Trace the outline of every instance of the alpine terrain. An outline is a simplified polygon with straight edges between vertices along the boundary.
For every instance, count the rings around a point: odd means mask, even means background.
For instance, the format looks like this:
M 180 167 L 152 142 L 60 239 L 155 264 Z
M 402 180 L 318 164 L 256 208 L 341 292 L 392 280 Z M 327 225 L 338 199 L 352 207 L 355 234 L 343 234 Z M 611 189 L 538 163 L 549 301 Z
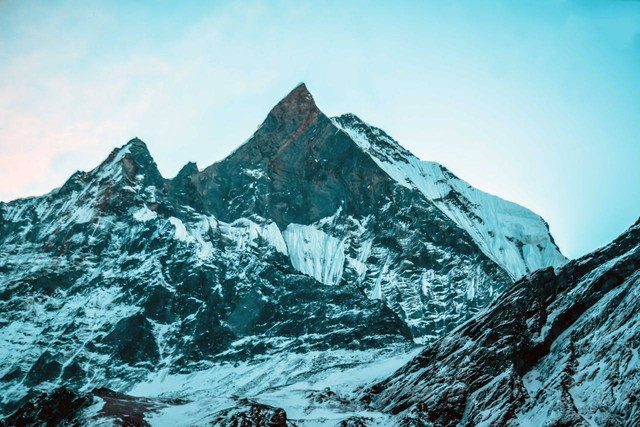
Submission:
M 45 195 L 0 204 L 0 415 L 5 425 L 397 425 L 633 425 L 640 417 L 640 222 L 608 246 L 570 263 L 557 248 L 544 220 L 530 210 L 474 188 L 437 163 L 420 161 L 385 133 L 350 114 L 329 118 L 320 111 L 303 83 L 279 102 L 252 136 L 227 158 L 203 169 L 190 162 L 172 179 L 163 178 L 144 142 L 136 138 L 111 153 L 104 162 L 89 172 L 77 172 L 61 187 Z

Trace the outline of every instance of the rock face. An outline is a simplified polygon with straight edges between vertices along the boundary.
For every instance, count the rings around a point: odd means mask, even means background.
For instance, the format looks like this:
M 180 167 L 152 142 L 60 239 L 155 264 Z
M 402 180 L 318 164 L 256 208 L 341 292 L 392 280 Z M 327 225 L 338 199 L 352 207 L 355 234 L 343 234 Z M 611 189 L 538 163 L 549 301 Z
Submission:
M 291 388 L 310 406 L 293 414 L 298 418 L 310 416 L 309 407 L 341 408 L 346 423 L 367 419 L 388 420 L 386 414 L 362 414 L 362 407 L 341 395 L 317 403 L 313 387 L 322 382 L 349 395 L 360 383 L 345 384 L 328 377 L 349 368 L 363 382 L 381 378 L 414 353 L 415 342 L 432 343 L 480 311 L 519 277 L 539 267 L 557 267 L 565 263 L 543 220 L 528 210 L 472 188 L 439 165 L 419 161 L 381 131 L 350 115 L 330 119 L 319 110 L 305 86 L 299 85 L 273 109 L 253 136 L 227 158 L 202 170 L 190 162 L 172 179 L 163 179 L 145 144 L 136 138 L 114 152 L 91 172 L 77 172 L 61 187 L 45 195 L 0 204 L 0 369 L 1 413 L 6 415 L 63 386 L 79 396 L 101 387 L 142 396 L 183 396 L 187 389 L 201 397 L 208 390 L 207 401 L 222 417 L 252 413 L 281 422 L 277 409 L 284 398 L 273 391 L 300 381 L 312 389 Z M 269 402 L 245 401 L 234 413 L 235 402 L 214 400 L 231 394 L 265 398 Z M 199 383 L 188 376 L 197 374 L 211 383 Z M 247 382 L 241 373 L 254 372 Z
M 484 312 L 425 349 L 420 355 L 388 378 L 369 389 L 364 398 L 384 410 L 397 414 L 406 424 L 460 425 L 635 425 L 640 418 L 640 357 L 640 220 L 608 246 L 557 269 L 543 269 L 521 280 L 505 292 Z
M 79 419 L 80 411 L 93 403 L 93 396 L 81 396 L 63 387 L 62 387 L 48 394 L 43 394 L 26 403 L 17 411 L 3 420 L 6 425 L 26 426 L 33 425 L 46 425 L 50 426 L 63 425 L 79 425 L 83 420 Z
M 225 409 L 215 414 L 212 421 L 214 425 L 253 426 L 278 427 L 287 427 L 287 419 L 286 412 L 281 408 L 276 408 L 266 405 L 251 402 L 244 400 L 239 403 L 236 407 Z

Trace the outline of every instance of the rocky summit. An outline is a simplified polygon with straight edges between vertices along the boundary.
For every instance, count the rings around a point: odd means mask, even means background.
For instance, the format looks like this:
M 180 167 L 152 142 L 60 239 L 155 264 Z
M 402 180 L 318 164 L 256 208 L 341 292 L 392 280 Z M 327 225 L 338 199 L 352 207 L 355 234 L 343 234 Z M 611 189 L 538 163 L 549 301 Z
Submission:
M 383 131 L 350 114 L 329 118 L 319 109 L 303 83 L 278 103 L 253 135 L 227 158 L 203 169 L 190 162 L 172 180 L 162 177 L 145 143 L 136 138 L 111 153 L 104 162 L 89 172 L 77 172 L 61 187 L 45 195 L 0 204 L 0 414 L 6 425 L 354 425 L 621 425 L 639 419 L 639 340 L 638 223 L 606 248 L 569 263 L 556 246 L 545 221 L 530 210 L 474 188 L 437 163 L 420 161 Z

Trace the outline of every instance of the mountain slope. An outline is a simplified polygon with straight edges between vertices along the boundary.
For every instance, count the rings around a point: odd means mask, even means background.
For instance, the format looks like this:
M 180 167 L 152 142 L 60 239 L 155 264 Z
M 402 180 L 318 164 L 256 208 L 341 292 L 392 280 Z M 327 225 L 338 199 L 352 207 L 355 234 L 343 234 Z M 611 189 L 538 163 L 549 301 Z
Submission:
M 465 223 L 416 186 L 403 185 L 345 127 L 321 113 L 304 85 L 300 85 L 274 107 L 255 134 L 227 158 L 202 170 L 190 162 L 172 179 L 163 178 L 143 141 L 135 139 L 115 151 L 93 171 L 76 173 L 61 187 L 46 195 L 0 204 L 0 349 L 1 412 L 5 415 L 29 401 L 48 406 L 53 401 L 40 393 L 62 396 L 71 393 L 92 411 L 108 395 L 117 400 L 161 399 L 141 406 L 168 410 L 163 416 L 182 410 L 224 417 L 265 410 L 260 401 L 276 408 L 283 404 L 296 419 L 323 418 L 328 410 L 337 421 L 364 416 L 387 421 L 389 416 L 350 399 L 357 387 L 386 376 L 416 353 L 414 341 L 432 342 L 476 314 L 513 283 L 509 264 L 494 256 Z M 536 217 L 513 239 L 536 236 L 544 250 L 521 261 L 555 265 L 563 259 Z M 484 205 L 470 204 L 458 208 L 482 218 Z M 254 398 L 256 405 L 238 402 L 233 395 Z M 491 216 L 510 205 L 495 202 Z M 347 381 L 344 371 L 358 380 Z
M 568 264 L 555 272 L 551 269 L 541 270 L 518 282 L 503 294 L 484 312 L 427 348 L 411 362 L 384 381 L 372 387 L 365 399 L 381 409 L 402 415 L 404 421 L 440 425 L 632 425 L 640 418 L 640 357 L 640 234 L 640 220 L 608 246 Z
M 559 267 L 568 261 L 560 252 L 549 232 L 548 226 L 542 218 L 527 209 L 476 189 L 454 175 L 444 167 L 434 162 L 421 161 L 399 145 L 383 131 L 366 124 L 351 113 L 333 119 L 334 123 L 347 133 L 365 152 L 369 153 L 379 166 L 401 185 L 417 189 L 458 225 L 470 234 L 484 253 L 501 266 L 516 280 L 532 271 L 548 266 Z

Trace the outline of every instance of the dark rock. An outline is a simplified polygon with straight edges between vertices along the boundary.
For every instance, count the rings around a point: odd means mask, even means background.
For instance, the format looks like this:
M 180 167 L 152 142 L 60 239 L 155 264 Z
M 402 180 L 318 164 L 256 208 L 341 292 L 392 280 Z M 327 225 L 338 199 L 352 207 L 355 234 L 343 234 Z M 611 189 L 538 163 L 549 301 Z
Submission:
M 109 346 L 114 355 L 125 363 L 134 364 L 138 362 L 145 362 L 156 363 L 159 358 L 158 346 L 157 346 L 150 322 L 141 314 L 139 313 L 123 319 L 118 322 L 110 333 L 100 340 L 101 344 Z
M 86 395 L 81 395 L 69 390 L 65 387 L 61 387 L 48 394 L 43 394 L 29 402 L 25 403 L 22 407 L 2 421 L 3 425 L 12 426 L 57 426 L 61 425 L 74 426 L 79 426 L 84 424 L 78 416 L 80 410 L 89 406 L 93 403 L 93 397 Z
M 48 351 L 41 354 L 28 373 L 25 382 L 28 386 L 33 386 L 42 382 L 55 379 L 60 375 L 62 368 L 62 364 Z
M 245 399 L 241 399 L 236 406 L 215 413 L 213 417 L 212 425 L 219 426 L 248 427 L 287 427 L 287 415 L 284 409 L 262 404 Z

